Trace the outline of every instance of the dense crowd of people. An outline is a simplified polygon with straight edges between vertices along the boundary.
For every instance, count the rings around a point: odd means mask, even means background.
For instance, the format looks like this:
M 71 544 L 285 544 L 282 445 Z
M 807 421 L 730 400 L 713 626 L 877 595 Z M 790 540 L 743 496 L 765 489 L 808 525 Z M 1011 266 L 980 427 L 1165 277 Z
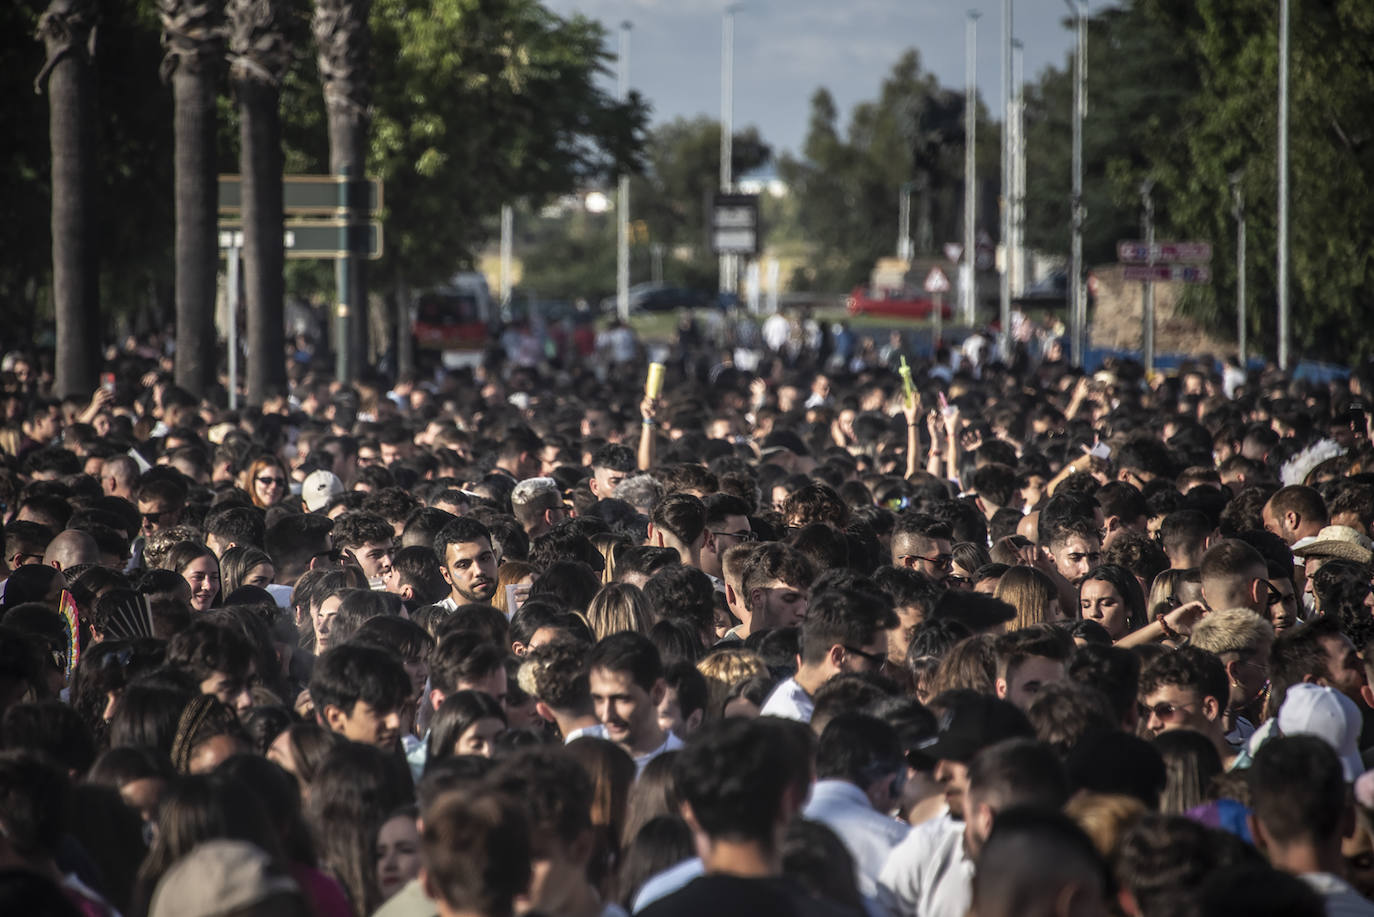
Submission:
M 1374 562 L 1373 370 L 1321 386 L 1201 360 L 1155 378 L 1126 362 L 1086 376 L 1051 345 L 999 362 L 990 340 L 920 361 L 897 335 L 882 345 L 838 327 L 824 348 L 804 335 L 735 334 L 716 347 L 686 320 L 662 367 L 650 367 L 628 328 L 616 325 L 582 355 L 489 356 L 480 368 L 337 384 L 305 352 L 290 361 L 289 386 L 258 406 L 230 411 L 222 389 L 199 398 L 176 386 L 156 340 L 109 351 L 109 383 L 89 397 L 54 399 L 44 358 L 11 352 L 0 366 L 0 503 L 5 519 L 0 608 L 0 914 L 159 917 L 668 917 L 776 914 L 888 917 L 1374 915 Z

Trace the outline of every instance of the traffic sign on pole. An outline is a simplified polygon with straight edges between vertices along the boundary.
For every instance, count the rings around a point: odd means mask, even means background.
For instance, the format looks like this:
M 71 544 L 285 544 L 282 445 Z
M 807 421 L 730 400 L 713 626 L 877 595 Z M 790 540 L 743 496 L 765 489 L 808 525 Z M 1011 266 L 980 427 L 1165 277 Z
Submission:
M 383 231 L 379 221 L 349 224 L 341 220 L 286 220 L 284 224 L 285 257 L 289 259 L 315 259 L 326 260 L 339 259 L 350 253 L 373 260 L 381 258 L 383 251 Z M 220 249 L 228 249 L 233 246 L 242 246 L 242 225 L 235 220 L 218 223 Z
M 931 269 L 924 282 L 924 287 L 925 291 L 933 294 L 941 294 L 950 291 L 950 282 L 946 274 L 942 271 L 940 267 L 936 266 Z
M 339 175 L 284 175 L 282 179 L 283 191 L 283 210 L 288 215 L 330 215 L 339 211 L 339 185 L 346 179 Z M 218 175 L 218 210 L 223 213 L 237 213 L 242 211 L 242 178 L 236 174 Z M 354 209 L 365 209 L 372 214 L 383 207 L 383 182 L 378 178 L 365 178 L 358 183 L 364 198 L 358 201 Z
M 943 247 L 943 252 L 948 260 L 955 264 L 959 264 L 961 260 L 964 250 L 964 245 L 957 243 L 946 243 Z
M 1152 245 L 1136 240 L 1120 240 L 1117 247 L 1118 261 L 1123 263 L 1144 264 L 1204 264 L 1210 262 L 1212 257 L 1211 243 L 1194 241 L 1184 242 L 1157 242 Z
M 1123 265 L 1123 280 L 1138 282 L 1179 282 L 1204 284 L 1210 282 L 1210 269 L 1205 266 L 1160 264 L 1152 265 L 1129 265 Z

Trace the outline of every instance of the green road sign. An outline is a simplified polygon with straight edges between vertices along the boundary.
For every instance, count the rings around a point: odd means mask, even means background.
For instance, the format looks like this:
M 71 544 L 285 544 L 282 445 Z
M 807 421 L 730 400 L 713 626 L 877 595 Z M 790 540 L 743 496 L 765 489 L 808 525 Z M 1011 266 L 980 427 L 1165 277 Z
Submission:
M 329 175 L 284 175 L 283 180 L 283 209 L 287 215 L 333 215 L 341 209 L 342 176 Z M 218 210 L 223 213 L 237 213 L 242 211 L 242 180 L 239 174 L 218 175 Z M 383 184 L 379 178 L 365 178 L 359 182 L 360 199 L 354 203 L 355 208 L 374 213 L 383 207 Z
M 342 258 L 349 253 L 372 260 L 380 259 L 383 252 L 383 231 L 380 221 L 357 222 L 350 225 L 341 220 L 286 220 L 284 224 L 285 257 L 289 259 L 314 259 L 325 260 Z M 220 250 L 242 245 L 242 223 L 235 221 L 223 221 L 218 224 Z

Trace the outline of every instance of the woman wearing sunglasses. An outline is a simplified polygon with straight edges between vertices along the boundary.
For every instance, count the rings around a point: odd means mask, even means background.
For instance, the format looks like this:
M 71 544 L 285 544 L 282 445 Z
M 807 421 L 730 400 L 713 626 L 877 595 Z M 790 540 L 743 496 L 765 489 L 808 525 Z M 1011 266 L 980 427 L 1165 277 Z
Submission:
M 283 463 L 273 455 L 261 455 L 253 460 L 240 478 L 239 486 L 248 493 L 255 506 L 265 509 L 281 502 L 289 493 L 289 484 L 290 478 Z

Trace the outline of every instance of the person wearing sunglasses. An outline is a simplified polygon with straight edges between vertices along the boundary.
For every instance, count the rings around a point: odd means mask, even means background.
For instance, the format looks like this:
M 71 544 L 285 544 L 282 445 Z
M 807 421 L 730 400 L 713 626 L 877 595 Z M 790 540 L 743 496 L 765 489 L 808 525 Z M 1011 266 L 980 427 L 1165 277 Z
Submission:
M 832 677 L 845 672 L 877 672 L 886 660 L 888 632 L 899 624 L 890 599 L 879 592 L 835 587 L 824 590 L 812 599 L 802 628 L 798 670 L 795 675 L 779 684 L 764 703 L 760 715 L 783 717 L 809 723 L 815 706 L 813 698 L 818 688 Z
M 286 498 L 289 493 L 290 478 L 285 467 L 274 455 L 262 455 L 253 460 L 240 478 L 239 486 L 250 495 L 253 505 L 264 509 L 277 504 Z
M 1262 555 L 1251 545 L 1236 539 L 1224 539 L 1213 544 L 1203 556 L 1200 568 L 1203 599 L 1210 609 L 1246 608 L 1267 620 L 1270 606 L 1280 603 L 1283 597 L 1268 581 L 1268 567 Z
M 1141 674 L 1138 691 L 1140 723 L 1150 738 L 1168 730 L 1186 728 L 1193 729 L 1208 737 L 1213 743 L 1226 767 L 1235 759 L 1236 753 L 1226 741 L 1224 714 L 1229 701 L 1227 673 L 1222 661 L 1215 655 L 1192 646 L 1185 646 L 1156 658 Z
M 943 584 L 948 578 L 953 569 L 952 534 L 948 525 L 929 516 L 915 513 L 898 517 L 891 541 L 892 565 L 916 570 L 938 583 Z

